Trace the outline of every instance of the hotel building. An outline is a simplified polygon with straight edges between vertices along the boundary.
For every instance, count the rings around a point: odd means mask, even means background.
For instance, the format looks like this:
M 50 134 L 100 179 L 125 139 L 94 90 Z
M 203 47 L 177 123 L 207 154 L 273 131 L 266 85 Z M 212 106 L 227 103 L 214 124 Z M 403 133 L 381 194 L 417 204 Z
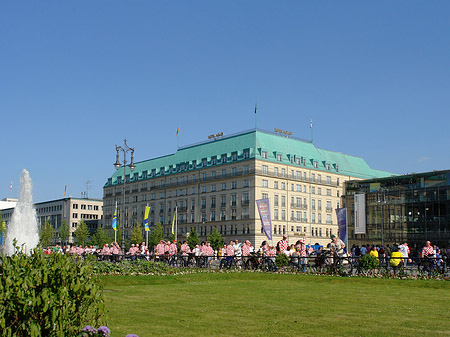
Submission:
M 389 173 L 370 168 L 362 158 L 317 148 L 312 142 L 296 138 L 281 132 L 272 133 L 258 129 L 254 129 L 227 136 L 217 135 L 204 142 L 179 148 L 176 153 L 136 163 L 136 167 L 132 172 L 127 166 L 124 177 L 123 167 L 117 170 L 107 181 L 104 187 L 104 228 L 111 230 L 113 212 L 117 202 L 119 225 L 123 217 L 126 238 L 130 237 L 131 228 L 137 221 L 142 227 L 145 205 L 150 207 L 149 224 L 151 228 L 160 221 L 166 236 L 170 234 L 175 208 L 177 209 L 178 240 L 183 240 L 194 227 L 202 240 L 206 238 L 215 228 L 225 237 L 226 243 L 231 239 L 249 239 L 256 248 L 265 239 L 255 200 L 269 197 L 272 220 L 274 245 L 285 233 L 291 243 L 305 237 L 307 243 L 327 244 L 332 234 L 337 234 L 337 222 L 335 209 L 339 207 L 345 181 L 389 176 Z

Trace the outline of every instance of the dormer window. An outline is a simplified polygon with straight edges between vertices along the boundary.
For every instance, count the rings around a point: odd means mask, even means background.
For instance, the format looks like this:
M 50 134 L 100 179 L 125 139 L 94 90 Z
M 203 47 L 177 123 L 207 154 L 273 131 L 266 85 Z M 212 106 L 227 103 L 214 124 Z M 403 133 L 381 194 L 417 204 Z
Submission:
M 203 159 L 202 160 L 202 166 L 205 167 L 207 166 L 207 159 L 205 158 Z
M 267 159 L 267 151 L 262 151 L 262 158 Z
M 247 149 L 245 150 L 244 151 L 244 159 L 248 159 L 249 157 L 249 150 Z
M 232 161 L 237 161 L 237 153 L 235 152 L 233 153 L 232 154 Z
M 197 166 L 196 161 L 195 159 L 192 163 L 192 168 L 195 169 L 196 169 L 196 164 Z
M 227 161 L 227 155 L 225 154 L 221 156 L 221 163 L 226 163 Z
M 296 158 L 296 164 L 299 165 L 301 164 L 301 159 L 300 158 Z
M 313 163 L 314 168 L 318 168 L 318 163 L 319 162 L 315 161 Z
M 217 163 L 217 158 L 216 157 L 212 157 L 211 162 L 212 165 L 216 165 Z
M 280 161 L 281 163 L 282 159 L 282 154 L 277 154 L 276 158 L 277 156 L 277 161 Z

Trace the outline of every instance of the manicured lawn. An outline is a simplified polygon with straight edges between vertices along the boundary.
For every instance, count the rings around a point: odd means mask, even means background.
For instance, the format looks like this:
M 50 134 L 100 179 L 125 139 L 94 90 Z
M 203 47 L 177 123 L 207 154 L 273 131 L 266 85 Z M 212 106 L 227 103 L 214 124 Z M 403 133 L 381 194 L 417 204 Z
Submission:
M 108 323 L 113 336 L 124 336 L 128 333 L 137 334 L 141 337 L 158 335 L 177 336 L 450 336 L 450 282 L 438 281 L 348 278 L 320 276 L 249 273 L 216 273 L 170 276 L 105 276 L 100 278 L 104 286 Z

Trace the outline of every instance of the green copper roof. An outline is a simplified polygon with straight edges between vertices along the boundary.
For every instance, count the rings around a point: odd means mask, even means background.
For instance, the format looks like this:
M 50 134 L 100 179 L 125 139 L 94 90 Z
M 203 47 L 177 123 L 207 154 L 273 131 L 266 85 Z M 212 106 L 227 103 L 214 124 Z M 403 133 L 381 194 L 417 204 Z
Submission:
M 226 154 L 226 163 L 246 160 L 254 158 L 282 164 L 289 164 L 305 169 L 314 169 L 326 172 L 337 173 L 347 176 L 367 179 L 391 176 L 391 173 L 372 169 L 362 158 L 331 151 L 319 149 L 311 142 L 292 137 L 287 137 L 261 130 L 253 129 L 221 138 L 179 148 L 177 152 L 173 154 L 136 163 L 136 168 L 131 174 L 131 181 L 136 181 L 136 172 L 138 180 L 150 179 L 154 176 L 159 177 L 164 169 L 163 175 L 192 171 L 201 168 L 214 166 L 221 167 L 222 163 L 222 157 Z M 123 175 L 123 168 L 116 171 L 104 186 L 116 185 L 118 177 Z M 126 168 L 126 175 L 130 175 L 130 170 Z M 281 154 L 281 162 L 278 160 Z

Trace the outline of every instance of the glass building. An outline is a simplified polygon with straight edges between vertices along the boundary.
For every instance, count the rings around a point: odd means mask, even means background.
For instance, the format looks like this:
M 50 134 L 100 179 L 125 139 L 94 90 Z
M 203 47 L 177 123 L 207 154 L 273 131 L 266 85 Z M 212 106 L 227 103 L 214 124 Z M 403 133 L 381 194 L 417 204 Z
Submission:
M 343 197 L 343 202 L 347 210 L 348 242 L 350 247 L 354 244 L 392 244 L 407 241 L 409 245 L 423 246 L 428 239 L 432 243 L 444 247 L 450 246 L 450 170 L 423 173 L 356 181 L 352 180 L 345 183 L 345 189 Z M 364 234 L 355 234 L 355 229 L 360 229 L 359 223 L 355 224 L 355 210 L 365 214 L 365 222 L 363 217 L 361 222 L 365 225 Z M 355 195 L 363 196 L 363 202 L 358 201 L 355 206 Z M 357 219 L 361 219 L 361 215 L 356 215 Z

